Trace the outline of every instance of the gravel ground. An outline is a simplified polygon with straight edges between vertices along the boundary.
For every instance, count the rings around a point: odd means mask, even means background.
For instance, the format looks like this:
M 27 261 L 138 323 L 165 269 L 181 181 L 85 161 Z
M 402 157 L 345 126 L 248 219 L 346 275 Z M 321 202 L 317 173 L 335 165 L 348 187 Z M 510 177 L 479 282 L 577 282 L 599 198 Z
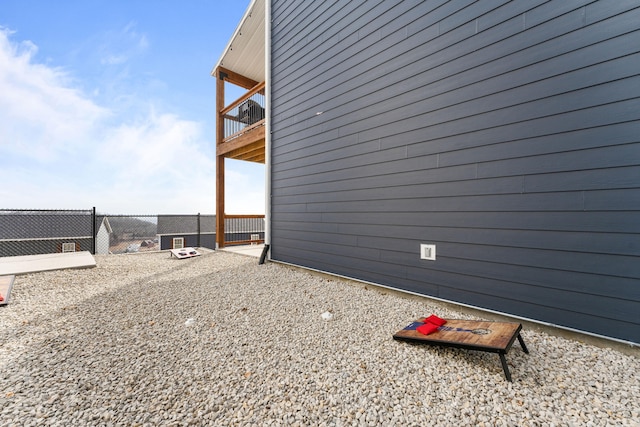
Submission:
M 531 354 L 525 355 L 516 342 L 507 357 L 514 383 L 507 382 L 496 354 L 415 345 L 394 341 L 390 336 L 416 318 L 433 313 L 446 318 L 474 318 L 426 299 L 406 298 L 380 288 L 351 283 L 273 263 L 258 265 L 257 259 L 221 251 L 179 261 L 165 253 L 97 256 L 97 268 L 38 273 L 16 277 L 10 305 L 0 308 L 0 425 L 122 426 L 193 425 L 289 425 L 478 426 L 640 425 L 640 357 L 526 329 L 522 333 Z M 329 322 L 320 318 L 327 310 L 335 315 Z

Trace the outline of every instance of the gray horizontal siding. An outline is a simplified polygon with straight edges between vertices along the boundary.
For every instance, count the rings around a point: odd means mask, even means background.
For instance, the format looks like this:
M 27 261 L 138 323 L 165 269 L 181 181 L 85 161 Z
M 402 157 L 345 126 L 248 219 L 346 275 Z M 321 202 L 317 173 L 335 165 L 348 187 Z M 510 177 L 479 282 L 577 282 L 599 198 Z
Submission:
M 291 0 L 274 0 L 272 12 L 272 258 L 423 294 L 640 343 L 640 144 L 640 7 L 635 1 L 425 2 L 388 1 L 314 2 L 313 9 Z M 419 243 L 436 243 L 438 257 L 435 262 L 419 260 Z

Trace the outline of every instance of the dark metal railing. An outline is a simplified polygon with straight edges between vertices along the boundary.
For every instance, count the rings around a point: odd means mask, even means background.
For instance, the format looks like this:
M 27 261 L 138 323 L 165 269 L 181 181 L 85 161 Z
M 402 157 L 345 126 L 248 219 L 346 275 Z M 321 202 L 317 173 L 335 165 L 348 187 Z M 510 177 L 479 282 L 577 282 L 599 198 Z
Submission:
M 225 215 L 225 236 L 224 245 L 236 245 L 259 244 L 264 243 L 265 221 L 265 215 Z
M 264 125 L 265 113 L 265 94 L 264 89 L 265 85 L 264 82 L 257 85 L 245 94 L 224 108 L 221 113 L 223 118 L 224 133 L 224 142 L 229 141 L 241 135 L 254 128 Z

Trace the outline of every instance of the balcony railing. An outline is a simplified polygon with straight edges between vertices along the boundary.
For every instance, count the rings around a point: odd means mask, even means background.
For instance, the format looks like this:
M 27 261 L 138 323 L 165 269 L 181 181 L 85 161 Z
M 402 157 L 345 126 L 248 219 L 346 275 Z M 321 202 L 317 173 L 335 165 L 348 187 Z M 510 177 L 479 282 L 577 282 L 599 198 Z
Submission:
M 228 142 L 254 129 L 264 125 L 265 121 L 265 94 L 264 96 L 265 83 L 262 82 L 222 110 L 221 114 L 223 118 L 224 136 L 223 142 Z
M 225 222 L 224 245 L 238 245 L 259 244 L 264 243 L 265 222 L 265 215 L 224 215 Z

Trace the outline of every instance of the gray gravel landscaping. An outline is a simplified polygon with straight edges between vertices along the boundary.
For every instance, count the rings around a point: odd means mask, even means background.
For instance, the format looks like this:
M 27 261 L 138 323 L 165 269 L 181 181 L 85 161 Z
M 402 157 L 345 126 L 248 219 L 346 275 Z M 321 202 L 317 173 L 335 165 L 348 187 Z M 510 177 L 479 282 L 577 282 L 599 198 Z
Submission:
M 9 306 L 0 308 L 0 425 L 121 426 L 193 425 L 434 426 L 575 426 L 640 425 L 640 359 L 637 352 L 622 352 L 525 328 L 522 334 L 531 354 L 524 354 L 516 342 L 507 357 L 514 383 L 506 382 L 498 357 L 494 354 L 421 346 L 392 340 L 392 334 L 416 318 L 433 313 L 446 318 L 474 318 L 428 299 L 406 298 L 384 289 L 336 279 L 274 263 L 259 265 L 255 258 L 219 251 L 184 260 L 171 259 L 167 252 L 130 255 L 97 256 L 97 268 L 36 273 L 17 277 Z M 328 310 L 335 316 L 328 322 L 320 317 Z

